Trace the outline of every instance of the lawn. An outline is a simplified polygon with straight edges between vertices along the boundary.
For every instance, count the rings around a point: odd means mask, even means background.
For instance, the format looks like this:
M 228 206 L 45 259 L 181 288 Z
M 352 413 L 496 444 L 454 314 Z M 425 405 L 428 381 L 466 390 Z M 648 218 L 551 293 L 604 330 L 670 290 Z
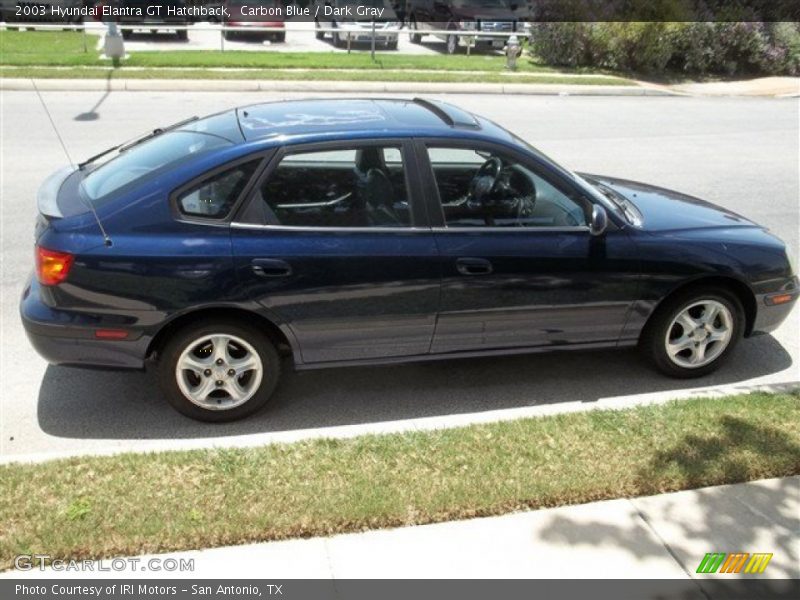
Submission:
M 54 558 L 80 559 L 218 546 L 433 522 L 656 493 L 800 473 L 800 392 L 776 394 L 759 393 L 708 399 L 696 399 L 618 411 L 592 411 L 434 431 L 365 436 L 344 440 L 325 439 L 247 449 L 221 449 L 77 458 L 38 464 L 13 464 L 0 467 L 0 568 L 10 568 L 15 554 L 47 553 Z
M 511 80 L 523 83 L 541 83 L 631 85 L 631 81 L 597 72 L 591 73 L 570 72 L 561 76 L 553 69 L 539 65 L 528 59 L 519 60 L 519 70 L 512 76 L 504 69 L 505 58 L 501 56 L 483 55 L 468 56 L 410 55 L 396 53 L 377 53 L 375 62 L 367 52 L 352 53 L 300 53 L 265 51 L 261 52 L 205 50 L 137 52 L 131 54 L 117 71 L 120 77 L 143 78 L 263 79 L 276 80 L 295 79 L 367 81 L 480 82 L 505 82 Z M 86 35 L 88 51 L 84 51 L 84 35 L 80 32 L 50 32 L 0 31 L 0 64 L 10 67 L 31 67 L 30 75 L 9 75 L 5 70 L 3 76 L 52 77 L 49 70 L 33 71 L 32 67 L 109 67 L 109 61 L 102 59 L 96 49 L 97 36 Z M 96 70 L 73 70 L 63 72 L 64 78 L 98 77 Z M 145 73 L 136 74 L 126 67 L 143 68 Z M 251 69 L 243 71 L 225 71 L 225 69 Z M 183 74 L 177 73 L 177 69 L 186 69 Z

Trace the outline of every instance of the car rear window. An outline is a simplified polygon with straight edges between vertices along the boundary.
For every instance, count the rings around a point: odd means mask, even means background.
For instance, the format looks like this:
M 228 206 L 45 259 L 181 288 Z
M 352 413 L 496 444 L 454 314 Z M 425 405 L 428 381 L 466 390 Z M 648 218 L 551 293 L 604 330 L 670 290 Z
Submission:
M 82 182 L 81 189 L 84 195 L 93 202 L 104 198 L 128 185 L 176 166 L 190 159 L 195 158 L 216 149 L 233 145 L 230 140 L 211 134 L 193 131 L 176 130 L 161 135 L 122 152 L 116 157 L 100 166 L 87 175 Z

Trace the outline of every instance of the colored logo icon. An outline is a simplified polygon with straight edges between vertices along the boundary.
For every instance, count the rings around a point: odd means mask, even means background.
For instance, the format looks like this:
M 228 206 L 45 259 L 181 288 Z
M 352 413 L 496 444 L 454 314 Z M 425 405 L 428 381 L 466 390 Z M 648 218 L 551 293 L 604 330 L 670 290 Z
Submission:
M 708 574 L 717 573 L 748 573 L 759 574 L 764 572 L 773 555 L 772 553 L 747 553 L 739 552 L 737 553 L 707 553 L 701 561 L 696 571 L 698 573 Z

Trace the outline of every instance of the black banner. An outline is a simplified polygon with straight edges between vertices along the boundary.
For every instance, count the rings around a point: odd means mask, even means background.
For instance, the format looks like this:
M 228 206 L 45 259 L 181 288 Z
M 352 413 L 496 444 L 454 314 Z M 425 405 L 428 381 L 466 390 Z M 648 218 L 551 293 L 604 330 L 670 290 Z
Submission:
M 786 600 L 800 598 L 800 582 L 796 580 L 717 579 L 637 580 L 319 580 L 165 580 L 47 580 L 0 580 L 0 597 L 7 599 L 41 599 L 82 600 L 90 598 L 101 600 L 199 600 L 274 598 L 297 600 L 409 600 L 439 600 L 443 598 L 528 600 L 539 598 L 610 600 Z
M 167 22 L 185 24 L 201 21 L 234 22 L 275 22 L 289 20 L 304 22 L 334 22 L 375 21 L 385 23 L 434 23 L 441 29 L 456 27 L 465 22 L 623 22 L 627 21 L 648 22 L 742 21 L 765 22 L 800 21 L 800 0 L 15 0 L 2 3 L 2 19 L 7 22 L 22 22 L 77 23 L 90 20 L 135 23 Z

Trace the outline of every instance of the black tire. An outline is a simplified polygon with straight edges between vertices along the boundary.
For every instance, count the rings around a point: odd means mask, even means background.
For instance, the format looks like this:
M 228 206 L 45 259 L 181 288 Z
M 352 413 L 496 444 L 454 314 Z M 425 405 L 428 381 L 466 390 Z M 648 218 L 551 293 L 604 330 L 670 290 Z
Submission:
M 275 34 L 274 41 L 280 43 L 285 42 L 286 36 L 286 32 Z
M 398 50 L 398 42 L 396 41 L 392 42 L 389 42 L 387 45 L 387 49 L 390 50 L 394 50 L 394 51 Z
M 157 374 L 160 387 L 168 402 L 179 412 L 188 417 L 204 422 L 227 422 L 242 419 L 258 411 L 268 403 L 277 385 L 280 375 L 280 359 L 277 350 L 266 334 L 256 328 L 244 325 L 238 321 L 227 319 L 215 319 L 196 322 L 180 330 L 170 338 L 159 354 L 157 366 Z M 237 337 L 251 345 L 260 358 L 263 372 L 261 382 L 253 395 L 241 405 L 225 410 L 216 410 L 205 408 L 193 402 L 180 390 L 175 373 L 177 362 L 183 352 L 192 342 L 205 335 L 209 335 L 221 333 Z
M 180 41 L 188 41 L 188 31 L 186 30 L 178 30 L 176 31 L 177 35 L 177 39 Z
M 320 31 L 320 26 L 319 22 L 315 22 L 315 26 L 316 30 L 315 32 L 315 36 L 317 40 L 323 40 L 325 36 L 325 32 L 324 31 Z
M 697 286 L 677 293 L 663 302 L 649 320 L 640 338 L 639 344 L 640 348 L 658 370 L 669 376 L 684 379 L 701 377 L 715 371 L 723 365 L 743 335 L 746 323 L 744 310 L 738 297 L 726 288 L 717 286 Z M 732 330 L 731 337 L 723 351 L 709 363 L 699 367 L 683 367 L 671 359 L 667 351 L 667 336 L 673 322 L 685 309 L 701 301 L 716 301 L 726 307 L 732 318 Z
M 411 20 L 409 23 L 409 39 L 410 43 L 415 44 L 420 44 L 422 40 L 422 35 L 418 33 L 416 20 Z
M 332 34 L 332 42 L 335 47 L 340 48 L 344 46 L 345 44 L 344 40 L 343 40 L 338 31 L 334 31 Z
M 131 38 L 133 32 L 134 31 L 130 30 L 125 29 L 127 30 L 122 30 L 122 39 L 127 40 Z
M 223 39 L 227 41 L 230 41 L 234 39 L 234 32 L 226 30 L 224 31 L 223 32 Z

